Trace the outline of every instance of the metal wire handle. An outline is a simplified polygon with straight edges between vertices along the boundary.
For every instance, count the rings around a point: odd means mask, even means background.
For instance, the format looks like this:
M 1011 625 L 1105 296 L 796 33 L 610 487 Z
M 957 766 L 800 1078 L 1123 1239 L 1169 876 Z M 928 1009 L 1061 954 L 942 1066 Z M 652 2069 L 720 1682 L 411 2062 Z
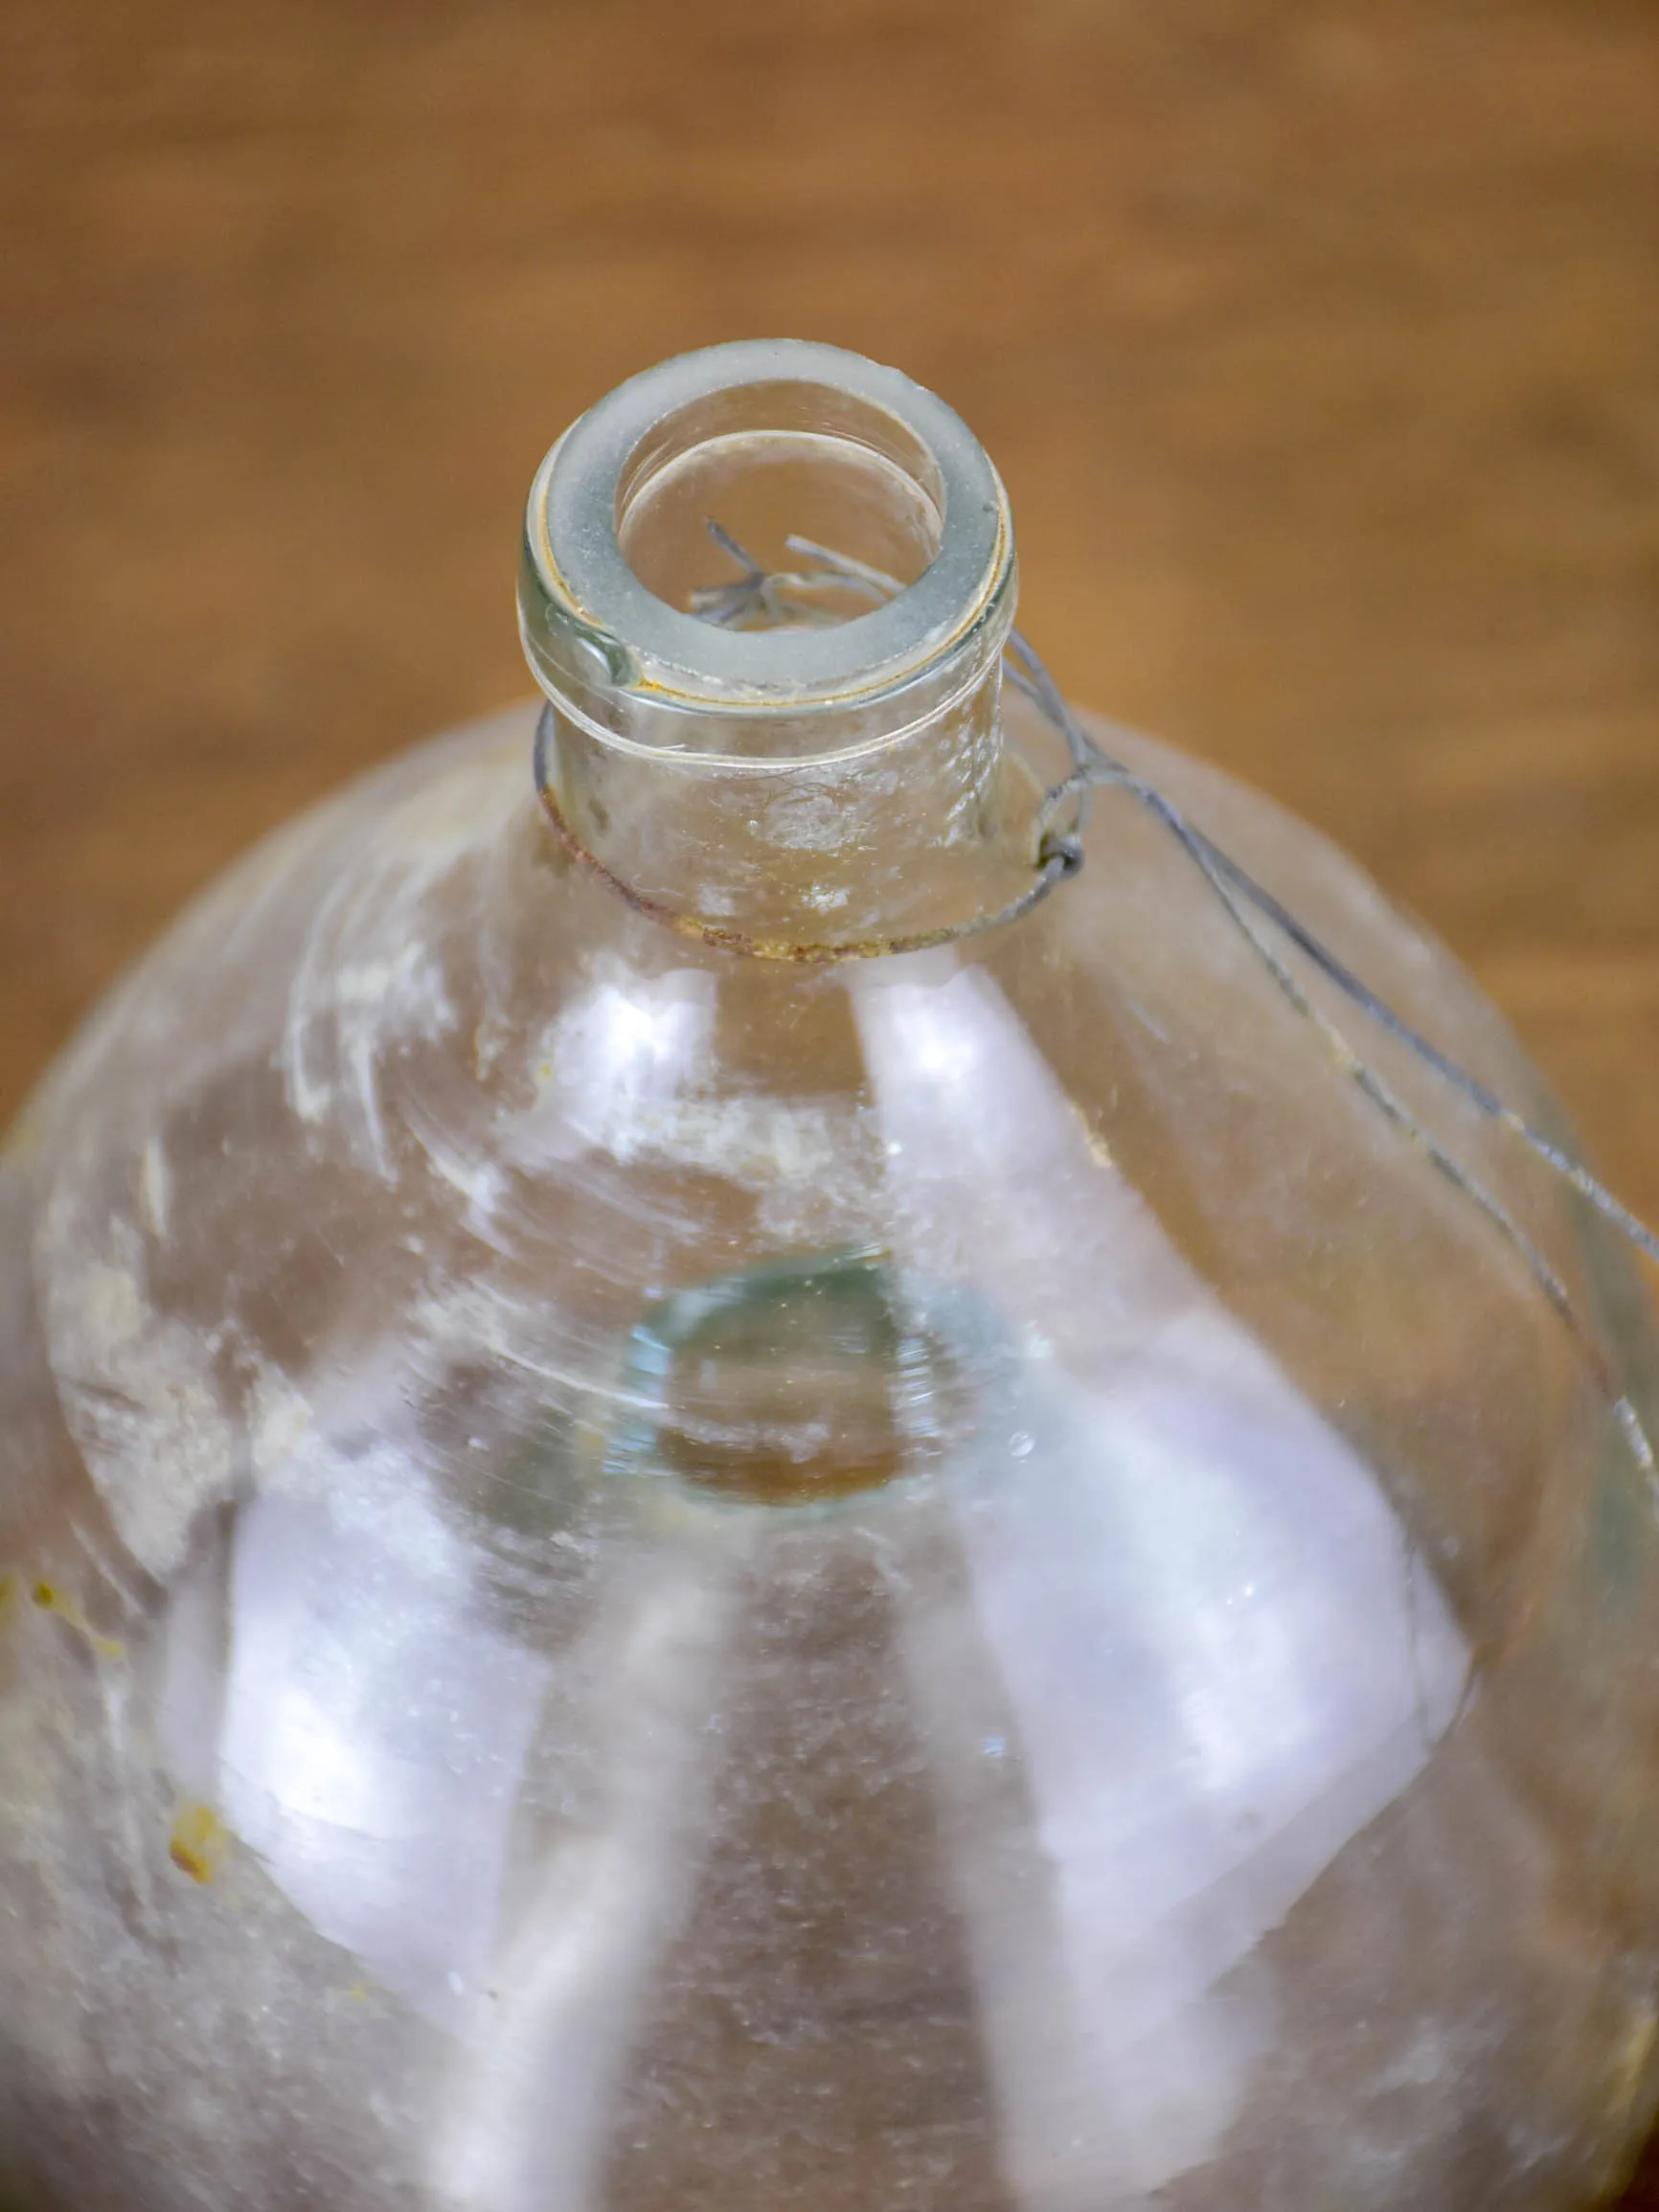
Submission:
M 1183 814 L 1160 789 L 1110 754 L 1084 729 L 1030 642 L 1014 630 L 1005 655 L 1006 679 L 1037 708 L 1065 742 L 1071 769 L 1043 794 L 1034 818 L 1030 886 L 1003 907 L 912 936 L 807 944 L 756 938 L 648 899 L 618 878 L 583 844 L 560 811 L 550 782 L 554 709 L 544 708 L 536 732 L 535 775 L 540 802 L 564 847 L 644 915 L 717 949 L 773 961 L 826 966 L 928 948 L 984 934 L 1027 916 L 1085 863 L 1082 836 L 1096 790 L 1122 791 L 1159 822 L 1186 855 L 1286 1003 L 1319 1038 L 1337 1070 L 1508 1243 L 1578 1345 L 1659 1506 L 1659 1461 L 1639 1413 L 1559 1273 L 1503 1202 L 1452 1156 L 1317 1005 L 1272 941 L 1282 937 L 1351 1002 L 1488 1118 L 1520 1141 L 1650 1261 L 1659 1264 L 1659 1237 L 1625 1207 L 1583 1166 L 1394 1012 L 1261 884 Z M 902 588 L 897 579 L 802 536 L 789 536 L 785 547 L 812 564 L 801 571 L 768 571 L 713 518 L 709 536 L 741 571 L 736 579 L 692 594 L 691 612 L 721 627 L 833 622 L 815 596 L 839 589 L 884 602 Z

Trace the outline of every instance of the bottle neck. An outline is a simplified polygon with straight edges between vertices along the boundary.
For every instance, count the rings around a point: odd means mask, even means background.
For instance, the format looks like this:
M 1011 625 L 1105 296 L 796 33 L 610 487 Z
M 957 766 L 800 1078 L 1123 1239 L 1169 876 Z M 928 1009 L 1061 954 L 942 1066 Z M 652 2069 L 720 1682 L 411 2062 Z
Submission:
M 554 818 L 578 856 L 590 860 L 634 903 L 692 925 L 697 934 L 780 947 L 907 940 L 969 919 L 1012 895 L 1025 851 L 1014 820 L 1002 731 L 999 666 L 994 661 L 953 697 L 906 717 L 898 700 L 886 703 L 891 724 L 871 734 L 869 710 L 857 717 L 849 744 L 799 759 L 769 753 L 718 754 L 633 744 L 552 702 L 544 716 L 538 774 Z M 751 720 L 740 734 L 751 742 L 770 733 Z
M 966 924 L 1009 899 L 1031 872 L 1001 728 L 1001 655 L 1014 609 L 1015 577 L 1006 498 L 985 455 L 953 413 L 906 379 L 827 347 L 774 344 L 729 346 L 665 364 L 614 392 L 554 448 L 532 490 L 520 598 L 526 653 L 547 697 L 537 767 L 549 811 L 563 839 L 637 904 L 703 936 L 801 958 L 828 943 L 875 948 Z

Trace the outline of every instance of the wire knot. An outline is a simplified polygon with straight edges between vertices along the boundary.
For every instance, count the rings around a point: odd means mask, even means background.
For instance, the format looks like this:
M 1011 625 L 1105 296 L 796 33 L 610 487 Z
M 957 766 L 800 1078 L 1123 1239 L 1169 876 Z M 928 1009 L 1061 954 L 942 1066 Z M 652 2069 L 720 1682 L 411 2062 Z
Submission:
M 1084 865 L 1085 852 L 1082 840 L 1077 833 L 1049 831 L 1042 835 L 1037 845 L 1036 858 L 1039 869 L 1047 869 L 1052 863 L 1058 863 L 1059 879 L 1063 879 L 1077 875 Z

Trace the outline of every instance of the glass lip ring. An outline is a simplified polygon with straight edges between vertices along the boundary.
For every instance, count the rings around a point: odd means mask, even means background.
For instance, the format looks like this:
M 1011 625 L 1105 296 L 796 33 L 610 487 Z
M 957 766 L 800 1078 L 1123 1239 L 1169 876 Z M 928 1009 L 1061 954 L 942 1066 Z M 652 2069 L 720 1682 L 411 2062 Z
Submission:
M 714 706 L 725 713 L 829 710 L 897 688 L 952 657 L 1002 608 L 1011 621 L 1013 540 L 1007 492 L 982 445 L 952 408 L 903 374 L 834 346 L 801 340 L 748 340 L 675 356 L 626 380 L 580 419 L 543 458 L 527 507 L 520 597 L 525 650 L 538 683 L 556 700 L 569 698 L 572 687 L 630 690 L 669 706 Z M 923 453 L 941 514 L 941 547 L 923 573 L 884 604 L 830 627 L 730 630 L 670 606 L 638 580 L 622 549 L 618 525 L 628 481 L 650 436 L 691 407 L 744 387 L 812 386 L 894 422 L 897 444 Z M 991 652 L 1001 651 L 999 634 L 982 640 Z

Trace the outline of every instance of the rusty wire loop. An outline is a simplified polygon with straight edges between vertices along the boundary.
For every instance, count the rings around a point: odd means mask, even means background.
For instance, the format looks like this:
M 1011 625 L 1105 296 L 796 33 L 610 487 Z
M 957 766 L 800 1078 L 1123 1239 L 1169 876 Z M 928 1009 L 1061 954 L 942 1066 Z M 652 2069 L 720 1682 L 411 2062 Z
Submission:
M 1659 1263 L 1659 1239 L 1583 1166 L 1393 1011 L 1274 897 L 1183 814 L 1162 791 L 1104 749 L 1081 725 L 1036 651 L 1014 630 L 1005 651 L 1005 679 L 1038 709 L 1065 744 L 1071 767 L 1038 803 L 1034 827 L 1032 886 L 1003 908 L 912 938 L 799 946 L 757 940 L 645 900 L 603 868 L 564 821 L 550 788 L 547 753 L 553 710 L 545 710 L 537 738 L 537 782 L 544 806 L 566 846 L 647 914 L 716 947 L 771 959 L 824 965 L 926 947 L 984 933 L 1025 916 L 1084 864 L 1083 834 L 1097 791 L 1121 791 L 1157 820 L 1187 856 L 1280 994 L 1321 1042 L 1334 1066 L 1448 1185 L 1478 1210 L 1522 1262 L 1541 1294 L 1579 1346 L 1657 1503 L 1659 1464 L 1640 1414 L 1620 1381 L 1604 1348 L 1549 1259 L 1503 1202 L 1446 1151 L 1398 1094 L 1357 1054 L 1341 1028 L 1316 1003 L 1273 941 L 1283 939 L 1341 994 L 1483 1115 L 1521 1142 L 1651 1262 Z M 790 535 L 785 547 L 809 564 L 799 571 L 768 571 L 713 518 L 709 536 L 740 571 L 737 579 L 693 592 L 690 610 L 720 627 L 833 622 L 837 615 L 815 604 L 815 595 L 841 591 L 884 601 L 902 589 L 897 579 L 805 537 Z

